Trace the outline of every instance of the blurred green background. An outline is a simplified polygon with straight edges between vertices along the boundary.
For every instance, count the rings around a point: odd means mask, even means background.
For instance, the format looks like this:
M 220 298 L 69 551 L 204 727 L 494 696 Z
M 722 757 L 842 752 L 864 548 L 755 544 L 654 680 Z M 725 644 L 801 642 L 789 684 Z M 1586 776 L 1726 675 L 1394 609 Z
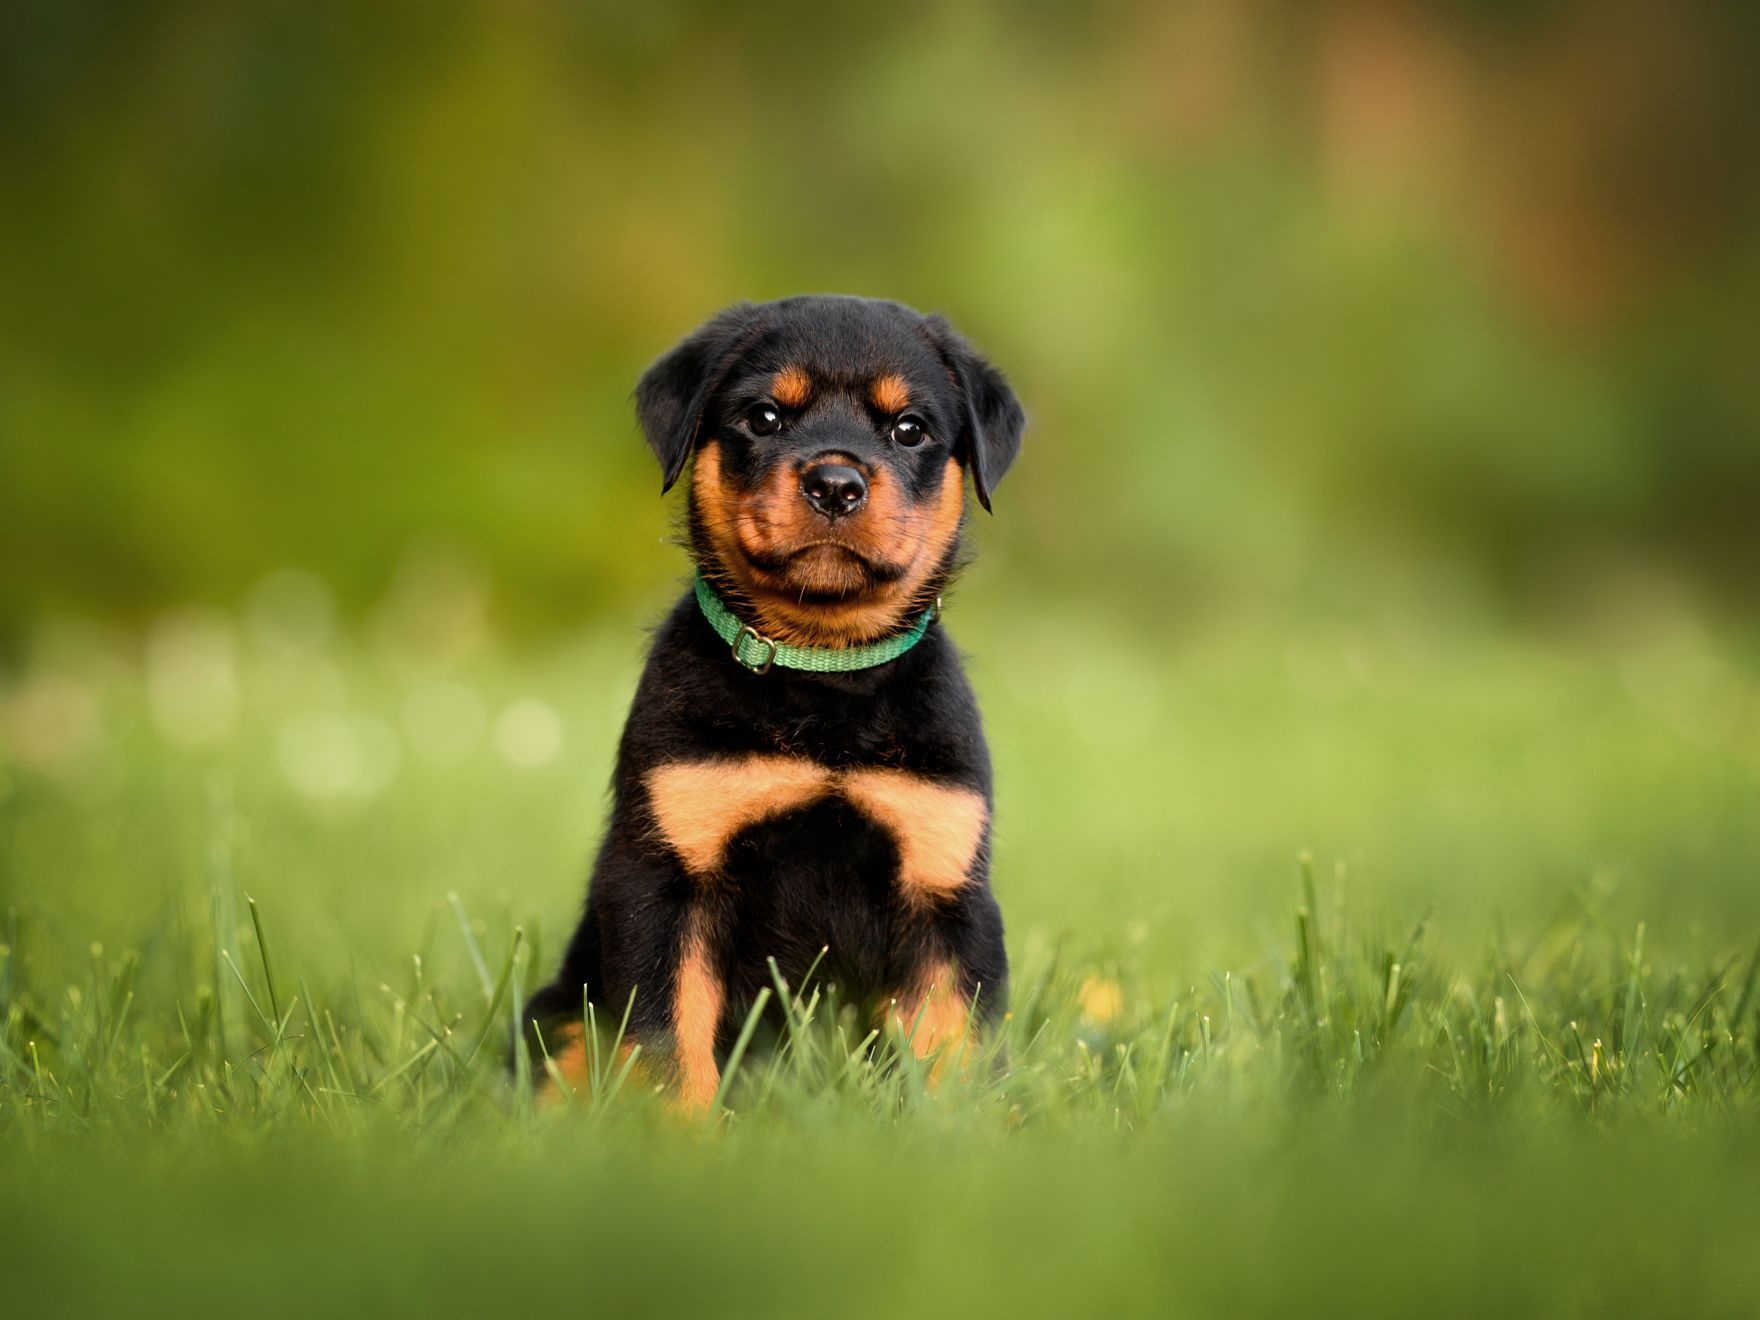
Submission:
M 888 296 L 947 313 L 1012 373 L 1033 414 L 1029 449 L 982 538 L 1002 580 L 1053 610 L 1074 597 L 1122 616 L 1430 604 L 1445 610 L 1516 609 L 1546 621 L 1598 611 L 1639 584 L 1751 609 L 1760 483 L 1760 175 L 1752 140 L 1760 115 L 1760 18 L 1746 5 L 1247 3 L 816 6 L 653 3 L 116 5 L 89 0 L 28 0 L 9 6 L 0 72 L 0 630 L 15 657 L 48 611 L 141 621 L 186 601 L 232 608 L 266 572 L 293 565 L 320 575 L 352 618 L 380 603 L 412 546 L 441 546 L 483 576 L 496 631 L 528 639 L 654 604 L 656 581 L 677 568 L 626 397 L 641 367 L 720 304 L 820 289 Z

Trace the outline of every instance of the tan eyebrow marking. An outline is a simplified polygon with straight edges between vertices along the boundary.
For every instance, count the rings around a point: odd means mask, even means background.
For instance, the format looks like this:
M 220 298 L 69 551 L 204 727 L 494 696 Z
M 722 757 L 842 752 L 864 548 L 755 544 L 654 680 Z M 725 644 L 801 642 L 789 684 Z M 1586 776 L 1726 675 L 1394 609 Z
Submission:
M 870 396 L 876 408 L 885 414 L 896 414 L 908 407 L 910 400 L 909 388 L 903 377 L 895 373 L 888 373 L 875 379 L 871 387 Z
M 776 373 L 771 380 L 771 392 L 776 401 L 786 407 L 797 408 L 805 404 L 811 393 L 811 382 L 805 371 L 797 366 L 790 366 Z

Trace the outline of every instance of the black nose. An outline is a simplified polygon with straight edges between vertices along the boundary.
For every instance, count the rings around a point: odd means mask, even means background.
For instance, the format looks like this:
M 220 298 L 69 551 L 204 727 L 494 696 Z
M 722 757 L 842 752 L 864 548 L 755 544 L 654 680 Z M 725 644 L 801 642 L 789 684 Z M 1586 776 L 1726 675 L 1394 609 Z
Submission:
M 800 492 L 814 508 L 829 517 L 834 518 L 852 513 L 862 506 L 867 497 L 867 483 L 858 468 L 843 463 L 821 463 L 811 467 L 801 475 Z

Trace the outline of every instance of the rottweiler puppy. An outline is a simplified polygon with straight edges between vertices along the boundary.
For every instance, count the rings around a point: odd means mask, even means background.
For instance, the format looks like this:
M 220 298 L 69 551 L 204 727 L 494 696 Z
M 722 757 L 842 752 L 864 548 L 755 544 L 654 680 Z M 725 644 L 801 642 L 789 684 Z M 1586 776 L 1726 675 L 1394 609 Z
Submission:
M 698 576 L 657 631 L 619 746 L 609 826 L 593 870 L 583 916 L 555 979 L 529 1001 L 531 1031 L 571 1085 L 586 1074 L 582 999 L 590 995 L 601 1022 L 630 1008 L 626 1041 L 667 1062 L 678 1103 L 690 1110 L 710 1105 L 726 1052 L 775 962 L 793 988 L 811 972 L 837 984 L 844 999 L 901 1031 L 916 1054 L 963 1052 L 974 1029 L 999 1019 L 1008 993 L 1002 919 L 987 882 L 993 777 L 975 698 L 940 620 L 941 595 L 960 560 L 967 474 L 985 510 L 1020 447 L 1025 415 L 1006 380 L 942 319 L 892 302 L 837 296 L 805 296 L 725 309 L 647 369 L 634 393 L 639 422 L 671 488 L 690 467 L 688 529 Z

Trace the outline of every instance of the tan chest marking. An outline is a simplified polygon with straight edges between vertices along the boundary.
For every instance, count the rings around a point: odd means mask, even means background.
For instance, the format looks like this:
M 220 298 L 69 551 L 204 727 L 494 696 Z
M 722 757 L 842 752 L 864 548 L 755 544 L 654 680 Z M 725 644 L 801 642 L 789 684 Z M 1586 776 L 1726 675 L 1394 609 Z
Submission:
M 727 842 L 742 829 L 808 804 L 826 793 L 832 774 L 823 767 L 795 757 L 754 755 L 735 759 L 669 764 L 652 769 L 646 778 L 650 799 L 659 829 L 689 870 L 700 875 L 717 869 Z
M 899 769 L 865 769 L 838 772 L 802 759 L 769 754 L 665 766 L 650 771 L 645 782 L 661 834 L 693 874 L 707 875 L 719 868 L 727 843 L 742 830 L 836 793 L 893 836 L 900 854 L 900 888 L 911 901 L 928 902 L 951 895 L 966 882 L 983 838 L 988 813 L 982 795 L 969 789 L 942 784 Z
M 940 784 L 902 770 L 876 769 L 845 772 L 840 781 L 841 792 L 850 803 L 893 835 L 900 853 L 900 884 L 906 895 L 917 902 L 949 896 L 965 884 L 982 839 L 988 813 L 982 796 L 972 790 Z

